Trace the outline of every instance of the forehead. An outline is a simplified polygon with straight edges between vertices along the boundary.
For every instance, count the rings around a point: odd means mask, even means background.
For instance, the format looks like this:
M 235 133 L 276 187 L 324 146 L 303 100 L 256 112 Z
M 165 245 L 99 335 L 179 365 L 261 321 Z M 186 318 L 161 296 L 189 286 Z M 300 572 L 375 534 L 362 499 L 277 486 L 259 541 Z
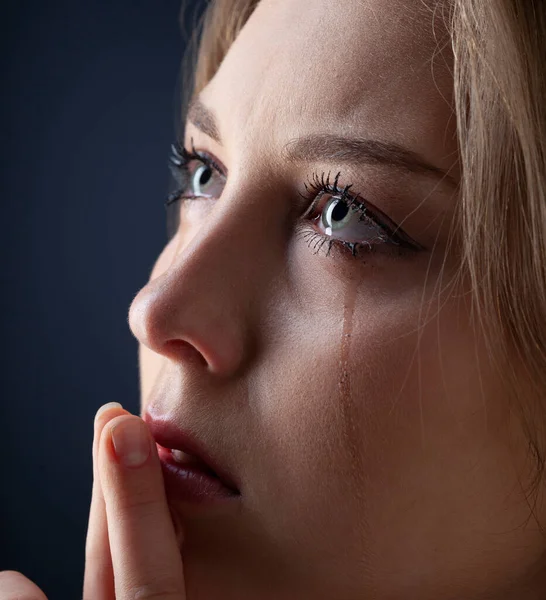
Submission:
M 203 100 L 218 116 L 220 133 L 229 146 L 229 140 L 251 140 L 267 131 L 267 144 L 284 145 L 288 139 L 306 134 L 331 132 L 340 135 L 360 135 L 402 143 L 442 166 L 442 156 L 446 156 L 443 166 L 451 164 L 453 136 L 445 135 L 454 124 L 450 123 L 452 88 L 450 43 L 438 6 L 421 0 L 314 0 L 305 3 L 300 0 L 262 0 L 234 43 L 216 75 L 202 93 Z

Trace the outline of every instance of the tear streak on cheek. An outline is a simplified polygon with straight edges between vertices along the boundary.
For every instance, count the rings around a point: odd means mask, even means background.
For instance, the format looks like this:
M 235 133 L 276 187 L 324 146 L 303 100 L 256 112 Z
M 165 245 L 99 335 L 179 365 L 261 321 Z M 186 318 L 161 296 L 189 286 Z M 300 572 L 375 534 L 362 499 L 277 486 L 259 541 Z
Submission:
M 344 455 L 349 463 L 346 467 L 352 478 L 353 495 L 359 499 L 359 505 L 362 510 L 366 502 L 363 494 L 365 483 L 365 466 L 362 454 L 365 443 L 362 439 L 363 431 L 358 421 L 358 416 L 361 412 L 355 402 L 365 401 L 358 392 L 351 388 L 351 371 L 358 367 L 351 359 L 351 349 L 353 345 L 353 333 L 355 306 L 357 301 L 359 284 L 358 280 L 348 282 L 345 292 L 342 332 L 339 350 L 340 354 L 338 378 L 338 407 L 344 439 L 340 441 Z
M 353 320 L 358 286 L 357 282 L 350 281 L 345 293 L 343 323 L 340 354 L 339 387 L 339 397 L 342 407 L 349 408 L 351 404 L 351 392 L 349 368 L 349 355 L 353 326 Z

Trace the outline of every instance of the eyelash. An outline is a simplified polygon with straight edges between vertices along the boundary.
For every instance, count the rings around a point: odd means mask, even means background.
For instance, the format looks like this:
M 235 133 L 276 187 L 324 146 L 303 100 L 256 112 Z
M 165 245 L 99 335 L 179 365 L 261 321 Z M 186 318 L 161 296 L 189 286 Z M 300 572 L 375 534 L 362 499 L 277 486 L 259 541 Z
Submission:
M 225 177 L 226 175 L 223 168 L 207 154 L 199 153 L 194 147 L 192 138 L 192 148 L 191 152 L 181 145 L 177 143 L 171 145 L 170 168 L 173 175 L 180 187 L 169 195 L 165 203 L 166 207 L 185 197 L 181 196 L 185 186 L 189 183 L 190 177 L 188 166 L 191 161 L 196 160 Z
M 420 249 L 418 245 L 404 239 L 405 235 L 398 233 L 398 228 L 390 226 L 373 213 L 363 202 L 360 194 L 350 194 L 353 185 L 339 186 L 340 172 L 336 174 L 334 181 L 330 182 L 331 173 L 322 172 L 320 176 L 316 173 L 304 183 L 305 193 L 298 194 L 309 203 L 296 229 L 296 234 L 307 242 L 309 247 L 313 246 L 316 255 L 320 252 L 323 246 L 327 245 L 326 257 L 330 255 L 333 246 L 345 250 L 349 250 L 352 257 L 357 257 L 357 253 L 362 247 L 367 254 L 375 252 L 379 245 L 368 242 L 349 242 L 319 233 L 309 225 L 310 221 L 304 218 L 311 213 L 326 194 L 343 202 L 348 208 L 355 207 L 360 214 L 359 221 L 365 221 L 374 226 L 380 228 L 386 237 L 381 246 L 389 245 L 395 255 L 401 256 Z M 166 208 L 180 200 L 193 198 L 181 195 L 191 179 L 188 167 L 189 163 L 195 160 L 226 177 L 224 169 L 213 159 L 208 154 L 197 152 L 191 139 L 192 150 L 188 151 L 185 147 L 177 143 L 171 146 L 172 153 L 169 160 L 171 171 L 178 184 L 179 188 L 170 194 L 164 204 Z
M 401 256 L 419 249 L 415 244 L 406 240 L 403 233 L 398 233 L 396 226 L 392 227 L 382 220 L 363 203 L 363 199 L 360 194 L 351 194 L 352 184 L 340 187 L 339 182 L 341 172 L 337 173 L 332 184 L 330 181 L 331 172 L 322 172 L 320 176 L 316 173 L 304 185 L 306 192 L 299 195 L 310 203 L 302 217 L 302 222 L 297 233 L 307 241 L 309 247 L 314 244 L 313 248 L 317 255 L 326 244 L 327 248 L 326 257 L 330 254 L 332 247 L 350 251 L 352 257 L 357 257 L 358 250 L 362 249 L 367 253 L 375 253 L 380 245 L 367 242 L 349 242 L 329 236 L 323 235 L 307 225 L 308 221 L 304 220 L 307 215 L 311 214 L 322 198 L 327 195 L 339 200 L 348 208 L 355 207 L 357 212 L 360 213 L 359 222 L 364 221 L 371 225 L 380 229 L 385 235 L 381 247 L 388 243 L 395 255 Z

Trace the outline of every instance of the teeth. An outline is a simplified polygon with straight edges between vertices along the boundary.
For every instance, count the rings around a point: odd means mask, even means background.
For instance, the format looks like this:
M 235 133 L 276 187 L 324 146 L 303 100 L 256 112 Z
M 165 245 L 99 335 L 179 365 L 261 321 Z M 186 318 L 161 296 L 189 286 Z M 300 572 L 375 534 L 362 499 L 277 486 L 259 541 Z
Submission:
M 181 463 L 189 463 L 192 457 L 188 454 L 183 452 L 183 451 L 172 449 L 174 450 L 171 450 L 172 455 L 176 462 Z
M 171 453 L 175 461 L 180 464 L 184 464 L 188 466 L 192 465 L 197 466 L 201 469 L 207 472 L 211 475 L 217 476 L 215 472 L 213 471 L 199 459 L 192 455 L 176 449 L 171 449 Z

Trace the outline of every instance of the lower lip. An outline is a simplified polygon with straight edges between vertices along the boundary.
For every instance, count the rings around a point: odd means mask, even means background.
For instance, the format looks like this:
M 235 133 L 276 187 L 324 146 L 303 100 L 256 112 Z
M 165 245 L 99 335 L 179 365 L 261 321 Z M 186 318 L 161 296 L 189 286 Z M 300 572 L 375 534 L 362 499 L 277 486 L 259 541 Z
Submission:
M 196 465 L 187 465 L 177 462 L 169 449 L 156 445 L 163 473 L 165 486 L 167 493 L 173 500 L 206 506 L 216 506 L 239 499 L 240 494 L 227 487 L 216 477 L 201 469 Z

